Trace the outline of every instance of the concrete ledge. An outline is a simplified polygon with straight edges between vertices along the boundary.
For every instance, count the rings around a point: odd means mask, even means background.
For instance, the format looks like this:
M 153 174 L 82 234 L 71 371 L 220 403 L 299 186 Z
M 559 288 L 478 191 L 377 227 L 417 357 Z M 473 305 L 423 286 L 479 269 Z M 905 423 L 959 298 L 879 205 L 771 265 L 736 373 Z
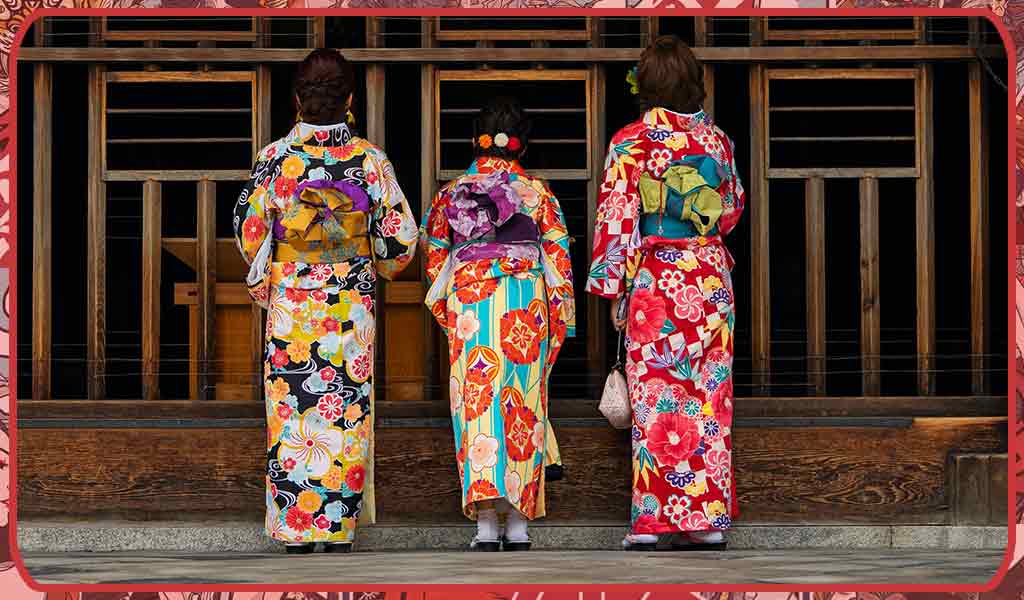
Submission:
M 87 523 L 20 521 L 17 525 L 18 548 L 25 553 L 138 551 L 142 552 L 221 552 L 258 553 L 283 551 L 283 546 L 264 536 L 262 525 L 249 522 L 190 522 L 186 523 L 109 521 Z M 736 526 L 729 534 L 730 547 L 737 549 L 831 548 L 840 549 L 900 548 L 970 550 L 1005 550 L 1008 538 L 1008 528 L 978 526 L 802 525 L 776 525 L 752 524 Z M 374 551 L 445 550 L 462 550 L 474 534 L 473 524 L 450 525 L 379 525 L 360 528 L 357 539 L 357 549 Z M 539 523 L 530 529 L 536 549 L 593 550 L 617 550 L 626 529 L 624 525 L 600 524 Z

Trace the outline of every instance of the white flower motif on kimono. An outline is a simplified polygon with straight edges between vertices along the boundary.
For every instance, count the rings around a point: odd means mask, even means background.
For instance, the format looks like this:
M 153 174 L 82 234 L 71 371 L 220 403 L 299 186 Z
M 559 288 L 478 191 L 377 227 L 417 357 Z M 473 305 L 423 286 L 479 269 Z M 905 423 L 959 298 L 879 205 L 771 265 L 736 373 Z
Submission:
M 665 270 L 662 274 L 658 281 L 658 288 L 665 291 L 667 295 L 672 296 L 678 293 L 679 289 L 685 285 L 685 278 L 684 273 L 674 270 Z
M 545 427 L 543 421 L 538 421 L 533 428 L 531 440 L 535 448 L 543 448 L 545 444 Z
M 647 166 L 650 172 L 656 177 L 660 177 L 667 168 L 671 159 L 672 155 L 668 150 L 660 149 L 651 151 L 647 162 Z
M 462 407 L 462 388 L 461 384 L 457 378 L 451 376 L 450 381 L 450 388 L 449 392 L 450 396 L 450 403 L 451 413 L 454 415 L 458 414 Z
M 671 495 L 662 510 L 662 515 L 670 520 L 673 524 L 680 525 L 690 512 L 689 505 L 690 501 L 686 498 L 681 498 L 675 495 Z
M 505 485 L 508 498 L 508 501 L 514 504 L 518 503 L 521 499 L 522 485 L 522 480 L 519 474 L 513 470 L 508 470 L 505 475 Z
M 479 331 L 480 323 L 473 310 L 466 310 L 457 317 L 456 324 L 456 334 L 458 338 L 464 341 L 468 341 Z
M 283 462 L 291 459 L 299 465 L 304 465 L 306 474 L 310 477 L 320 478 L 327 473 L 334 459 L 342 450 L 344 433 L 340 428 L 329 426 L 318 413 L 316 408 L 312 408 L 304 413 L 296 426 L 291 427 L 286 434 L 282 436 L 278 459 Z
M 344 412 L 345 407 L 345 403 L 340 395 L 333 393 L 328 393 L 321 397 L 317 405 L 318 412 L 325 420 L 333 422 L 341 417 Z
M 492 467 L 497 463 L 497 451 L 499 444 L 498 439 L 479 432 L 474 439 L 472 444 L 469 449 L 468 457 L 471 465 L 471 469 L 475 472 L 479 472 Z

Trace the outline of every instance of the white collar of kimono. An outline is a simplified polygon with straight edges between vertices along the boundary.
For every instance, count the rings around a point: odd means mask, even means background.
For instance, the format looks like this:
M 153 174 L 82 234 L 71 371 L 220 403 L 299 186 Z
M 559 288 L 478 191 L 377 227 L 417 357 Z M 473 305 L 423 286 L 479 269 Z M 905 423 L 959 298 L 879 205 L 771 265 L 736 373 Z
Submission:
M 349 132 L 349 127 L 344 123 L 340 123 L 324 125 L 317 125 L 304 122 L 299 122 L 296 126 L 296 133 L 303 138 L 310 136 L 317 132 L 330 132 L 338 137 L 346 137 Z

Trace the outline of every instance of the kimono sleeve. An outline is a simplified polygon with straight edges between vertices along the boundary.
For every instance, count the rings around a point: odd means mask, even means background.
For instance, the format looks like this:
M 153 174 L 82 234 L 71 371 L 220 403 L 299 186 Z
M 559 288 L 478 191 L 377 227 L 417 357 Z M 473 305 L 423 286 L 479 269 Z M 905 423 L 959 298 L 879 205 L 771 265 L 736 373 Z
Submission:
M 233 225 L 237 246 L 247 264 L 252 264 L 264 243 L 271 234 L 273 221 L 273 206 L 268 189 L 275 160 L 267 158 L 267 151 L 263 150 L 254 164 L 250 178 L 243 188 L 234 208 Z
M 275 218 L 275 205 L 272 200 L 271 184 L 272 176 L 276 169 L 277 162 L 273 156 L 274 146 L 269 146 L 260 153 L 255 163 L 249 180 L 245 185 L 234 208 L 233 225 L 237 246 L 250 270 L 246 277 L 246 284 L 251 298 L 260 306 L 267 307 L 269 298 L 270 261 L 272 260 L 272 230 Z
M 605 163 L 604 178 L 599 191 L 593 245 L 592 261 L 585 290 L 597 296 L 613 299 L 626 292 L 627 282 L 627 263 L 640 255 L 636 251 L 640 245 L 639 213 L 640 197 L 637 184 L 640 173 L 637 162 L 638 155 L 643 154 L 638 140 L 626 138 L 620 140 L 618 134 L 611 143 Z
M 435 196 L 427 212 L 424 216 L 422 228 L 420 235 L 424 245 L 425 271 L 428 287 L 432 286 L 445 268 L 448 261 L 451 247 L 450 228 L 444 208 L 447 204 L 448 196 L 443 188 Z M 428 307 L 443 329 L 447 332 L 447 312 L 446 299 L 442 297 L 434 302 Z
M 724 236 L 730 233 L 739 221 L 746 204 L 746 195 L 738 173 L 735 158 L 735 146 L 731 139 L 726 138 L 729 148 L 729 177 L 725 184 L 723 195 L 723 212 L 719 220 L 719 233 Z
M 407 266 L 415 254 L 418 230 L 407 199 L 399 185 L 394 172 L 393 166 L 382 151 L 376 150 L 369 153 L 365 166 L 370 195 L 373 200 L 370 228 L 371 242 L 375 267 L 379 275 L 390 281 Z
M 549 364 L 553 363 L 566 337 L 575 337 L 575 309 L 572 267 L 570 256 L 570 239 L 565 222 L 563 213 L 556 197 L 547 190 L 543 213 L 540 220 L 541 236 L 541 248 L 548 280 L 546 285 L 549 309 L 550 350 L 548 357 Z

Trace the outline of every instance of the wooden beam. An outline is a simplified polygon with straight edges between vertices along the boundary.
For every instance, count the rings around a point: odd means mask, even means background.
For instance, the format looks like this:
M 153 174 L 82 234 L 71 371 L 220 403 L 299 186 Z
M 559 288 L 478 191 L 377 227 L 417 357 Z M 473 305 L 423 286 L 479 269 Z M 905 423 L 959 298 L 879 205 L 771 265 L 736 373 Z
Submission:
M 709 45 L 709 32 L 710 18 L 705 16 L 695 16 L 694 21 L 695 32 L 694 39 L 694 47 L 704 47 Z
M 106 164 L 105 149 L 106 127 L 105 118 L 106 88 L 103 65 L 91 65 L 89 69 L 88 93 L 87 220 L 87 273 L 86 330 L 88 394 L 90 399 L 102 399 L 105 395 L 106 269 L 106 187 L 102 177 Z
M 32 292 L 32 399 L 51 398 L 52 302 L 53 298 L 52 277 L 52 225 L 53 99 L 53 66 L 46 64 L 39 64 L 34 66 L 33 147 L 33 170 Z M 42 28 L 41 20 L 36 26 Z
M 198 343 L 198 399 L 213 398 L 214 367 L 214 359 L 216 299 L 215 294 L 217 276 L 216 261 L 216 194 L 215 185 L 211 180 L 203 179 L 197 183 L 197 246 L 198 258 L 197 280 L 199 288 L 198 319 L 199 338 Z
M 866 177 L 880 178 L 916 178 L 920 175 L 917 167 L 899 168 L 901 167 L 885 168 L 839 167 L 824 167 L 822 168 L 768 168 L 766 177 L 770 179 L 803 179 L 817 177 L 828 179 L 860 179 Z
M 142 262 L 141 348 L 142 360 L 142 394 L 144 400 L 154 400 L 159 398 L 161 297 L 162 220 L 162 193 L 160 181 L 150 180 L 143 185 Z
M 808 378 L 815 396 L 824 396 L 826 391 L 826 264 L 824 180 L 818 176 L 807 180 L 805 186 L 805 226 L 806 284 L 807 352 Z
M 155 179 L 163 182 L 182 181 L 193 182 L 205 178 L 214 181 L 247 181 L 252 173 L 248 170 L 114 170 L 108 170 L 103 173 L 103 180 L 108 182 L 121 181 L 143 182 L 151 179 Z M 269 119 L 260 118 L 260 123 L 269 127 Z
M 107 73 L 107 81 L 113 83 L 235 83 L 252 82 L 255 78 L 255 73 L 251 71 L 119 71 Z
M 860 280 L 861 312 L 861 341 L 863 396 L 876 396 L 880 394 L 880 356 L 881 352 L 880 333 L 881 329 L 879 291 L 879 217 L 878 180 L 873 178 L 860 179 Z
M 521 41 L 546 40 L 591 41 L 591 32 L 586 29 L 572 30 L 503 30 L 499 29 L 491 30 L 454 30 L 441 28 L 436 31 L 436 40 L 443 41 Z
M 367 107 L 366 122 L 366 135 L 370 141 L 381 147 L 386 146 L 385 125 L 386 83 L 386 67 L 382 65 L 366 65 L 366 103 Z
M 768 125 L 766 117 L 767 99 L 767 80 L 764 67 L 756 64 L 750 70 L 751 167 L 750 198 L 748 202 L 751 221 L 751 297 L 756 300 L 751 303 L 752 370 L 755 395 L 766 395 L 769 391 L 771 317 L 769 195 L 768 181 L 765 175 L 768 164 L 767 147 Z
M 703 106 L 704 112 L 713 118 L 715 110 L 715 81 L 714 66 L 710 64 L 703 64 L 703 81 L 706 97 Z
M 440 91 L 436 67 L 424 64 L 421 68 L 420 82 L 421 126 L 420 135 L 421 161 L 420 165 L 421 177 L 420 186 L 421 214 L 425 215 L 429 210 L 438 186 L 439 156 L 439 95 Z M 426 385 L 437 383 L 436 377 L 443 381 L 442 389 L 447 390 L 447 373 L 448 359 L 447 343 L 439 334 L 434 318 L 423 318 L 423 337 L 425 349 L 423 371 L 426 375 Z M 426 256 L 421 258 L 421 281 L 425 293 L 426 289 Z M 423 35 L 427 38 L 433 30 L 431 23 L 425 20 Z M 433 43 L 431 36 L 427 43 Z
M 935 289 L 935 218 L 933 164 L 934 127 L 933 118 L 933 71 L 931 65 L 921 65 L 916 91 L 917 105 L 916 115 L 917 167 L 920 174 L 916 181 L 915 229 L 916 322 L 917 386 L 919 394 L 926 395 L 935 393 L 935 366 L 936 340 L 935 317 L 936 308 Z
M 989 288 L 990 283 L 989 236 L 988 152 L 986 102 L 986 83 L 982 65 L 978 61 L 969 65 L 969 99 L 970 167 L 970 263 L 971 283 L 970 308 L 971 369 L 972 393 L 982 393 L 988 389 L 989 381 L 986 370 L 989 363 L 986 359 L 990 348 Z
M 951 60 L 974 60 L 978 56 L 970 47 L 954 45 L 909 45 L 905 46 L 775 46 L 741 47 L 714 46 L 693 48 L 694 54 L 703 62 L 727 62 L 750 63 L 808 61 L 822 62 L 831 61 L 909 62 Z M 555 62 L 578 63 L 603 62 L 634 62 L 639 59 L 642 48 L 439 48 L 427 46 L 423 48 L 387 48 L 341 49 L 342 54 L 351 62 L 374 63 L 410 63 L 433 64 L 479 62 Z M 271 48 L 68 48 L 20 48 L 17 59 L 26 62 L 56 62 L 215 63 L 299 63 L 312 49 Z M 1005 49 L 997 45 L 989 45 L 978 49 L 983 55 L 995 58 L 1005 58 Z

